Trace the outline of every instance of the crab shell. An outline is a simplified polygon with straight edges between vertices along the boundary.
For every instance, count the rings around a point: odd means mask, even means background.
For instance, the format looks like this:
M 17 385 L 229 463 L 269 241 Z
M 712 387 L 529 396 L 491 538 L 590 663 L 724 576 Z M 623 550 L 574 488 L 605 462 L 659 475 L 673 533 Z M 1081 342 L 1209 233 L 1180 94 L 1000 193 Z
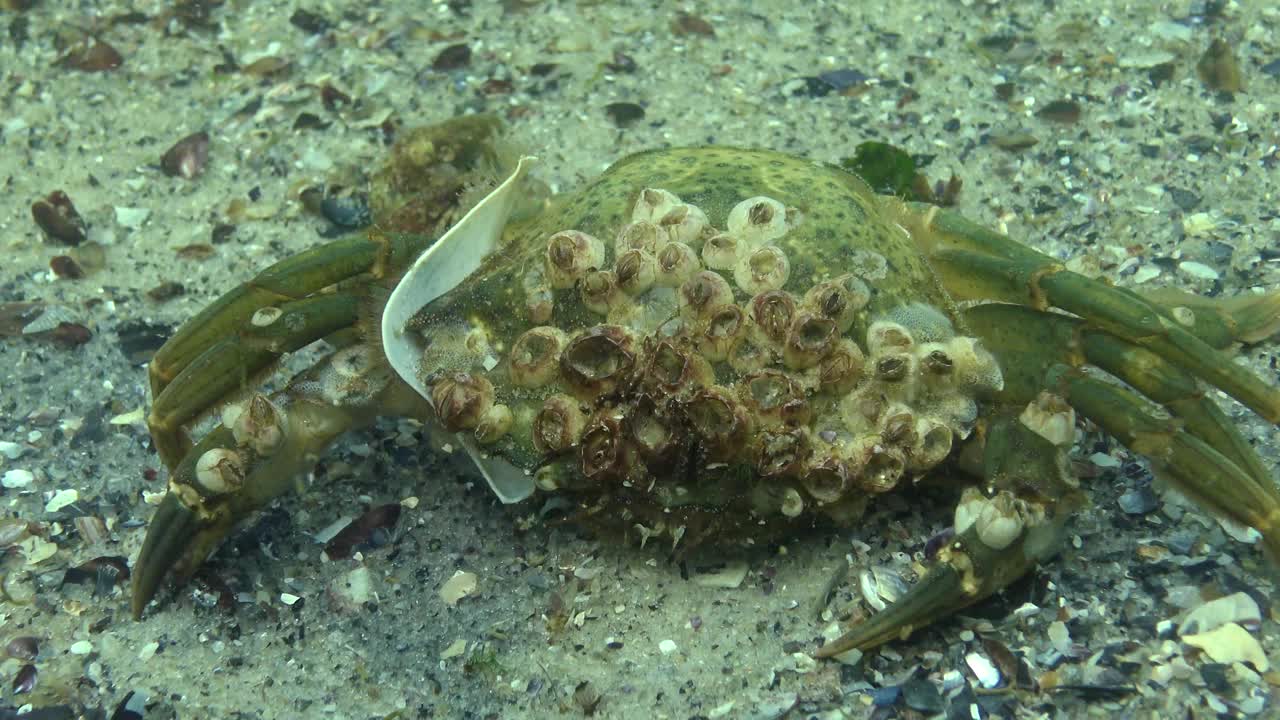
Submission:
M 399 375 L 433 404 L 440 422 L 473 457 L 502 501 L 518 502 L 539 486 L 579 494 L 585 514 L 620 509 L 628 526 L 651 532 L 752 535 L 824 514 L 847 521 L 860 514 L 868 498 L 940 463 L 977 420 L 980 392 L 1001 387 L 1000 369 L 973 338 L 966 337 L 955 307 L 906 233 L 879 213 L 876 196 L 863 181 L 839 169 L 767 151 L 700 147 L 644 153 L 620 161 L 593 183 L 526 221 L 508 222 L 532 159 L 523 159 L 517 170 L 416 261 L 393 292 L 383 315 L 384 351 Z

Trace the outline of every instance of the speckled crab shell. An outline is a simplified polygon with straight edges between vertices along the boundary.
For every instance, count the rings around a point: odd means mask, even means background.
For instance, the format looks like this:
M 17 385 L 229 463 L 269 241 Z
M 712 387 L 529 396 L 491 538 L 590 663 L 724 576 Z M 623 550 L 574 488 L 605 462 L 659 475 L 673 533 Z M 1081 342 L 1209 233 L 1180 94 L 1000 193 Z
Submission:
M 590 184 L 557 200 L 534 218 L 508 222 L 527 162 L 416 263 L 394 293 L 384 316 L 384 339 L 391 364 L 432 403 L 440 423 L 468 449 L 503 500 L 518 501 L 537 487 L 567 491 L 579 500 L 579 516 L 637 532 L 699 542 L 761 537 L 824 514 L 846 522 L 860 514 L 869 498 L 937 465 L 969 431 L 978 414 L 977 395 L 1002 383 L 994 360 L 964 333 L 954 305 L 904 230 L 885 218 L 875 195 L 862 180 L 837 168 L 764 150 L 695 148 L 654 151 L 627 157 Z

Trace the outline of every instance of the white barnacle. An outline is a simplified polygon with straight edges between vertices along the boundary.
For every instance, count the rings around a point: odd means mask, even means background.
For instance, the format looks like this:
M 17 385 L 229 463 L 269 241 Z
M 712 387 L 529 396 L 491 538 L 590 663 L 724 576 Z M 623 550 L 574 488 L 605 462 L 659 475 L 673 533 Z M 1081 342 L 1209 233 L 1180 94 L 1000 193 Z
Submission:
M 1036 399 L 1028 404 L 1019 417 L 1022 424 L 1054 445 L 1060 447 L 1068 447 L 1074 443 L 1075 435 L 1075 411 L 1062 397 L 1043 391 Z
M 704 230 L 708 228 L 709 222 L 705 213 L 696 206 L 683 203 L 674 207 L 657 220 L 658 227 L 665 232 L 669 241 L 680 242 L 693 246 L 699 245 L 702 239 Z
M 605 255 L 604 243 L 597 238 L 581 231 L 567 230 L 555 233 L 549 238 L 545 258 L 546 276 L 551 286 L 556 289 L 565 289 L 572 288 L 576 282 L 592 269 L 597 269 L 603 266 Z
M 1010 546 L 1022 533 L 1024 526 L 1024 518 L 1017 501 L 1012 494 L 1006 491 L 1001 491 L 984 503 L 974 523 L 974 527 L 980 540 L 992 550 L 1002 550 Z
M 645 188 L 639 194 L 632 210 L 631 222 L 647 221 L 656 223 L 676 207 L 683 204 L 679 197 L 667 190 L 656 188 Z
M 739 244 L 737 239 L 732 235 L 727 233 L 719 233 L 709 238 L 703 243 L 701 253 L 703 262 L 708 269 L 720 271 L 732 269 L 736 265 Z
M 756 196 L 740 202 L 731 209 L 726 221 L 728 232 L 741 240 L 749 248 L 756 248 L 782 237 L 789 230 L 788 211 L 785 205 L 776 199 L 764 196 Z
M 201 487 L 213 494 L 223 494 L 237 490 L 244 482 L 244 466 L 242 458 L 233 450 L 225 448 L 214 448 L 203 453 L 196 462 L 195 477 Z
M 740 257 L 734 269 L 734 278 L 739 288 L 749 295 L 754 295 L 783 288 L 790 276 L 790 262 L 781 248 L 768 244 Z

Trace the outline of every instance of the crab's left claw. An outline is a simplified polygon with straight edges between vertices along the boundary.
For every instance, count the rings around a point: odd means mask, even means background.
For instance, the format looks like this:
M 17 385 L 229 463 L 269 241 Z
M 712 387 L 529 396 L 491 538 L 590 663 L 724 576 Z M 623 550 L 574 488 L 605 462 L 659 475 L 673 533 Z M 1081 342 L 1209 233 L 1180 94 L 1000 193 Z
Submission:
M 256 393 L 244 402 L 228 406 L 223 413 L 223 422 L 192 448 L 173 469 L 168 492 L 152 519 L 133 573 L 131 610 L 138 618 L 171 570 L 181 581 L 189 577 L 239 522 L 294 486 L 296 478 L 309 470 L 328 445 L 346 430 L 369 422 L 382 399 L 380 395 L 361 395 L 362 400 L 342 407 L 329 401 L 354 377 L 364 382 L 387 375 L 384 368 L 353 374 L 369 351 L 359 346 L 333 355 L 294 380 L 288 387 L 270 397 Z M 374 388 L 385 389 L 387 382 L 373 382 Z M 344 368 L 350 377 L 340 375 L 336 368 Z
M 190 558 L 203 558 L 216 547 L 229 530 L 229 526 L 203 524 L 198 512 L 184 505 L 179 493 L 170 492 L 164 498 L 151 520 L 144 545 L 136 562 L 132 580 L 131 611 L 135 618 L 140 618 L 146 606 L 155 595 L 161 583 L 171 570 L 184 577 L 191 573 L 199 561 Z
M 1074 423 L 1074 413 L 1057 397 L 1045 394 L 1031 404 L 1021 416 L 997 418 L 986 434 L 983 462 L 984 488 L 969 488 L 963 493 L 955 514 L 955 538 L 939 551 L 935 564 L 903 597 L 816 651 L 817 658 L 828 658 L 853 650 L 869 650 L 890 641 L 907 638 L 912 632 L 982 600 L 1005 587 L 1056 553 L 1066 519 L 1081 502 L 1076 482 L 1066 465 Z
M 153 517 L 133 572 L 131 610 L 135 617 L 140 617 L 146 605 L 154 596 L 165 577 L 172 571 L 182 580 L 188 578 L 241 520 L 287 489 L 293 476 L 292 468 L 280 468 L 271 453 L 257 452 L 250 443 L 237 442 L 234 431 L 221 426 L 206 437 L 187 454 L 174 470 L 168 491 Z M 257 394 L 249 402 L 245 413 L 256 413 L 260 420 L 264 413 L 277 414 L 275 406 L 263 396 Z M 258 450 L 267 449 L 258 441 Z M 275 442 L 286 439 L 276 435 Z

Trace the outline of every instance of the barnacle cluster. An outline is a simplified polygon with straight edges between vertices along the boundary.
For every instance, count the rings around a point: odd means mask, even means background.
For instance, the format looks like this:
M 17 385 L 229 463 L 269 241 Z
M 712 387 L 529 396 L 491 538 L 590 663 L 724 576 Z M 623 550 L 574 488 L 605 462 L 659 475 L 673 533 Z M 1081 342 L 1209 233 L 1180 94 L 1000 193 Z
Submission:
M 949 455 L 955 441 L 968 435 L 977 417 L 976 394 L 1002 385 L 999 367 L 975 339 L 958 334 L 945 313 L 919 301 L 873 311 L 874 285 L 884 277 L 885 258 L 863 250 L 838 272 L 823 272 L 785 246 L 786 237 L 806 222 L 802 212 L 768 196 L 743 199 L 725 213 L 725 228 L 716 228 L 702 209 L 663 189 L 642 189 L 614 237 L 600 238 L 570 227 L 543 237 L 537 256 L 520 270 L 517 295 L 527 325 L 507 341 L 484 342 L 486 358 L 463 370 L 437 371 L 427 378 L 437 415 L 448 431 L 473 432 L 483 447 L 511 456 L 514 448 L 531 445 L 537 460 L 529 465 L 540 487 L 578 493 L 583 513 L 649 536 L 766 535 L 766 530 L 822 514 L 847 522 L 861 513 L 869 497 L 891 490 L 905 478 L 928 471 Z M 440 367 L 464 334 L 460 329 L 451 343 L 438 336 L 423 367 Z M 465 333 L 486 333 L 482 324 L 472 322 Z

